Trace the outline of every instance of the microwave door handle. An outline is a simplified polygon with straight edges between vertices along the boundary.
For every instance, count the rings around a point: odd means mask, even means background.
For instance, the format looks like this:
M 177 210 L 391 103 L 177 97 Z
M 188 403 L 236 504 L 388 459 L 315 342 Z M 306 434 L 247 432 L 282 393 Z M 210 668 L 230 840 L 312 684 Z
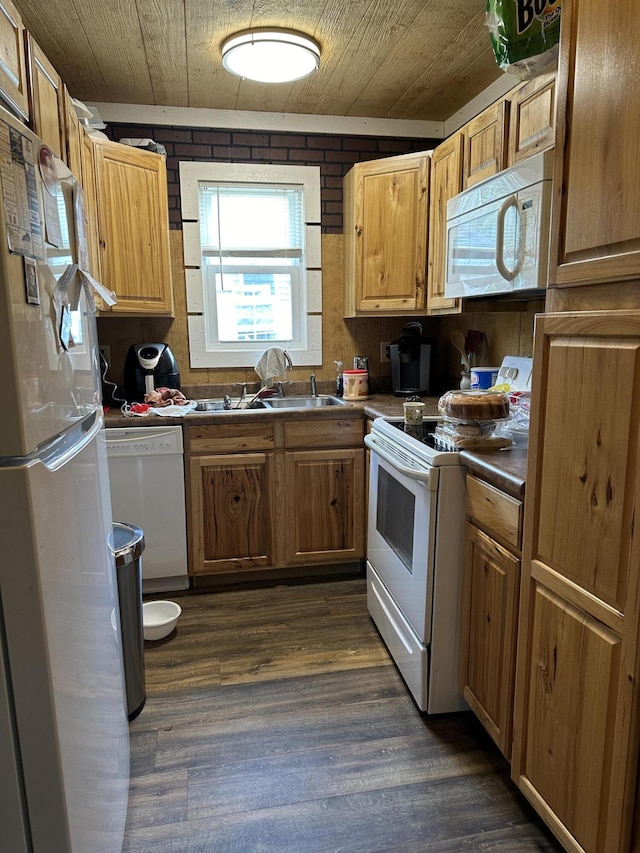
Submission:
M 515 195 L 510 195 L 502 204 L 497 215 L 496 242 L 496 250 L 495 252 L 497 269 L 503 278 L 508 281 L 512 281 L 518 273 L 521 263 L 520 259 L 518 264 L 514 270 L 509 270 L 505 264 L 504 259 L 504 226 L 506 214 L 509 208 L 513 207 L 517 210 L 517 199 Z

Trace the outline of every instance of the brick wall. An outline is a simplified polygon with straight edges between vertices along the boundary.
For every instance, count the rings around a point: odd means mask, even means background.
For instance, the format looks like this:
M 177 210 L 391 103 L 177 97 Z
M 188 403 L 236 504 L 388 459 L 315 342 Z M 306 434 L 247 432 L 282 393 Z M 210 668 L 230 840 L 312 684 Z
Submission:
M 167 153 L 167 162 L 170 226 L 174 229 L 181 229 L 179 177 L 179 160 L 241 163 L 246 162 L 320 166 L 321 176 L 322 228 L 323 233 L 342 233 L 342 188 L 344 175 L 356 162 L 427 150 L 436 146 L 440 140 L 430 139 L 387 138 L 251 131 L 240 131 L 174 127 L 148 127 L 136 125 L 110 125 L 106 132 L 109 137 L 116 140 L 124 137 L 149 138 L 165 146 Z

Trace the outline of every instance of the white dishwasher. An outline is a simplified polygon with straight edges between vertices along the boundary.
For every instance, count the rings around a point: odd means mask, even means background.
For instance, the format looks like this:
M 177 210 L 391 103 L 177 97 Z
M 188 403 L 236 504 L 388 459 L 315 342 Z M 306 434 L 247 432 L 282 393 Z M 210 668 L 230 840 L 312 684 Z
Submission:
M 142 557 L 143 592 L 156 592 L 185 589 L 189 586 L 187 559 L 185 495 L 182 426 L 149 426 L 151 427 L 111 428 L 105 430 L 111 493 L 112 513 L 114 521 L 135 524 L 144 531 L 145 548 Z

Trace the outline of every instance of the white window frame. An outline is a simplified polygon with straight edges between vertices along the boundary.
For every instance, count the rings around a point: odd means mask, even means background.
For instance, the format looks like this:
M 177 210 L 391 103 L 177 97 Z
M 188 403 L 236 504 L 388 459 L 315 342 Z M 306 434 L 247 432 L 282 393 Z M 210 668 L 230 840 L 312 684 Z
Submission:
M 269 342 L 222 343 L 213 348 L 207 347 L 205 290 L 201 266 L 201 244 L 199 214 L 199 183 L 206 182 L 257 184 L 298 185 L 302 187 L 304 196 L 305 243 L 303 271 L 303 291 L 300 296 L 306 311 L 306 327 L 301 342 L 276 342 L 289 353 L 294 365 L 311 366 L 322 364 L 322 300 L 320 206 L 320 167 L 280 165 L 267 165 L 181 161 L 179 165 L 180 178 L 190 361 L 190 367 L 253 367 Z

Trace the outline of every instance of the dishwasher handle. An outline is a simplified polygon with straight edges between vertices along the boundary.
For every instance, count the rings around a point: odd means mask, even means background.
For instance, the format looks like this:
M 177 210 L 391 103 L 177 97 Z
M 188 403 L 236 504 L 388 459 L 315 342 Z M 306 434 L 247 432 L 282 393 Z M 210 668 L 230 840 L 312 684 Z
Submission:
M 183 454 L 182 426 L 171 426 L 145 427 L 136 428 L 119 427 L 104 429 L 104 435 L 108 456 L 154 455 Z

